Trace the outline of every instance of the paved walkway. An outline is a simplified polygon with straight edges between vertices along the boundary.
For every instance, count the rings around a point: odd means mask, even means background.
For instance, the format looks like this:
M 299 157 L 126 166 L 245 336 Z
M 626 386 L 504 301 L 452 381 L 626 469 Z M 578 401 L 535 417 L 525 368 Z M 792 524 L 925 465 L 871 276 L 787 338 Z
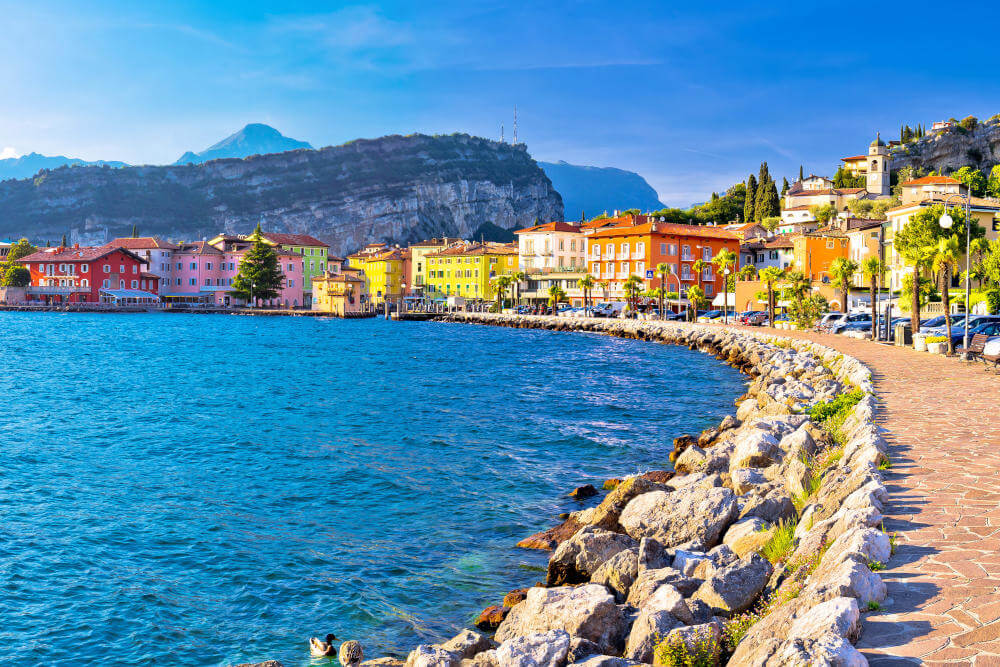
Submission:
M 1000 665 L 1000 376 L 956 359 L 832 335 L 779 331 L 775 333 L 816 341 L 859 359 L 871 368 L 880 402 L 879 421 L 886 432 L 892 468 L 885 476 L 891 499 L 886 511 L 885 530 L 898 533 L 898 546 L 883 575 L 890 598 L 880 612 L 865 614 L 864 630 L 858 646 L 873 666 L 906 665 Z

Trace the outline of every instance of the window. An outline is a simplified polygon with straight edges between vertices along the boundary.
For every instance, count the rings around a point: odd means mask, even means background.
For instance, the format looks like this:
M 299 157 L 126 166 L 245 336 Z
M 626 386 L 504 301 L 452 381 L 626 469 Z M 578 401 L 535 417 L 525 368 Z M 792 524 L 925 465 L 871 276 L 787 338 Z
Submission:
M 125 265 L 123 264 L 121 264 L 119 273 L 125 274 Z
M 627 256 L 628 254 L 629 247 L 627 242 L 622 242 L 620 248 L 621 253 L 623 257 Z
M 111 265 L 107 264 L 106 263 L 103 267 L 103 271 L 106 273 L 110 273 L 111 271 Z
M 636 243 L 636 254 L 639 256 L 644 256 L 645 254 L 645 246 L 643 242 L 640 242 Z
M 189 279 L 189 285 L 192 286 L 196 286 L 196 279 L 192 277 L 192 278 Z
M 104 279 L 102 285 L 103 288 L 109 288 L 110 286 L 110 280 L 108 279 Z
M 89 280 L 85 278 L 81 280 L 81 287 L 89 287 Z
M 289 287 L 294 287 L 294 279 L 290 279 L 287 281 Z
M 833 239 L 828 239 L 826 243 L 827 250 L 828 249 L 832 249 L 835 247 L 835 243 Z
M 592 256 L 596 258 L 600 257 L 600 247 L 597 243 L 592 246 Z
M 606 247 L 606 256 L 609 260 L 614 258 L 614 245 L 609 243 Z
M 676 255 L 677 253 L 677 248 L 676 244 L 670 244 L 669 247 L 669 254 L 672 255 Z
M 191 262 L 190 265 L 190 269 L 192 270 L 196 270 L 197 268 L 197 263 L 195 262 Z
M 576 248 L 576 239 L 571 239 L 570 246 L 570 250 L 575 252 Z
M 690 246 L 686 245 L 682 245 L 682 259 L 688 261 L 692 259 Z
M 133 274 L 137 274 L 138 272 L 138 266 L 137 264 L 133 264 L 132 267 L 132 272 Z
M 87 273 L 89 270 L 89 265 L 87 264 L 82 264 L 81 267 L 81 273 Z
M 704 289 L 706 296 L 710 296 L 713 295 L 714 289 L 713 285 L 711 284 L 706 284 L 705 286 L 704 284 Z
M 564 249 L 564 240 L 562 239 L 560 239 L 558 243 L 558 249 L 561 251 L 565 250 Z
M 613 262 L 607 262 L 606 265 L 606 274 L 610 276 L 614 273 L 614 266 Z
M 629 271 L 629 263 L 625 261 L 621 262 L 620 261 L 619 271 L 623 274 L 627 274 Z
M 211 286 L 211 279 L 207 278 L 205 278 L 204 281 L 204 285 L 207 286 Z
M 288 271 L 290 272 L 294 272 L 294 264 L 290 263 L 288 265 Z
M 641 277 L 645 277 L 645 262 L 638 262 L 636 265 L 636 273 Z
M 667 244 L 665 243 L 660 243 L 659 246 L 659 252 L 662 256 L 663 255 L 667 253 Z
M 712 248 L 707 246 L 703 248 L 703 258 L 706 262 L 707 261 L 712 259 Z
M 181 262 L 177 262 L 176 267 L 177 270 L 181 270 L 182 268 L 182 264 Z
M 137 289 L 138 287 L 138 281 L 133 279 L 132 281 L 131 279 L 131 288 L 133 289 Z
M 211 262 L 207 262 L 206 265 L 206 269 L 208 270 L 212 270 L 212 264 Z
M 124 279 L 120 279 L 119 282 L 119 289 L 125 289 L 125 281 Z

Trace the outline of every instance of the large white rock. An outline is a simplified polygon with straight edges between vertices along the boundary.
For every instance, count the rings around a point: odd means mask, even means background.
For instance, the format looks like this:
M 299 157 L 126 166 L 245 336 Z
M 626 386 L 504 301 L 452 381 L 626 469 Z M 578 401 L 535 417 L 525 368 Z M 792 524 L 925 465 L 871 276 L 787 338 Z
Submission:
M 771 526 L 766 522 L 756 517 L 749 517 L 733 523 L 724 535 L 723 543 L 731 548 L 740 559 L 750 553 L 758 551 L 767 543 L 773 532 Z
M 735 497 L 729 489 L 719 487 L 707 488 L 687 488 L 669 493 L 656 491 L 638 496 L 630 502 L 622 513 L 619 522 L 629 535 L 635 539 L 652 536 L 668 548 L 684 544 L 693 549 L 705 550 L 717 544 L 723 532 L 736 516 L 737 508 Z
M 566 664 L 566 660 L 570 645 L 570 635 L 563 630 L 553 630 L 548 632 L 535 634 L 514 638 L 504 642 L 496 650 L 498 662 L 501 667 L 561 667 Z
M 759 429 L 751 428 L 743 431 L 737 438 L 735 442 L 735 449 L 730 460 L 731 469 L 756 467 L 757 468 L 767 467 L 773 464 L 782 462 L 783 453 L 779 446 L 779 441 L 769 432 Z
M 566 583 L 580 583 L 588 580 L 605 561 L 622 551 L 638 547 L 638 543 L 628 536 L 592 526 L 584 526 L 556 549 L 549 561 L 546 582 L 548 586 L 556 586 Z
M 728 566 L 718 570 L 694 592 L 691 598 L 705 601 L 717 614 L 728 616 L 744 611 L 751 607 L 766 584 L 773 570 L 771 564 L 759 554 L 754 553 Z
M 850 640 L 856 640 L 860 633 L 860 615 L 857 600 L 853 598 L 841 597 L 824 602 L 814 607 L 794 620 L 788 633 L 788 639 L 818 639 L 829 633 L 832 633 Z
M 532 588 L 528 591 L 525 601 L 513 607 L 496 631 L 495 640 L 502 643 L 515 638 L 557 630 L 564 631 L 573 637 L 580 637 L 594 642 L 607 654 L 614 654 L 620 651 L 625 631 L 623 615 L 613 596 L 603 585 L 588 584 L 576 587 Z

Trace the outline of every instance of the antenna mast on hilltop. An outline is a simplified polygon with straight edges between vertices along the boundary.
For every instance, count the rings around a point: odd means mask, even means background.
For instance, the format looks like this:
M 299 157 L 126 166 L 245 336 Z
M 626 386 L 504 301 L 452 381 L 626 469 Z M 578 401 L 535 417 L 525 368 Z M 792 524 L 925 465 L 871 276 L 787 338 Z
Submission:
M 500 143 L 504 143 L 504 124 L 502 123 L 501 122 Z
M 517 108 L 515 103 L 514 107 L 513 128 L 513 144 L 518 144 L 517 135 Z

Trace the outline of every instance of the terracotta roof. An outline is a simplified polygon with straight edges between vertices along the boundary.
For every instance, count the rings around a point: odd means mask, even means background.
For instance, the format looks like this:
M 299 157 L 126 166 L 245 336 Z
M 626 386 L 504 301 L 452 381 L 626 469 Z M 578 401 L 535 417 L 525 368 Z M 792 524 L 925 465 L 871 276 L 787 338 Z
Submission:
M 120 247 L 132 250 L 155 248 L 173 250 L 178 248 L 178 245 L 162 240 L 157 237 L 139 237 L 137 238 L 125 237 L 115 239 L 104 245 L 111 246 Z
M 780 235 L 768 240 L 765 244 L 765 247 L 770 248 L 787 248 L 794 247 L 794 244 L 792 240 L 792 235 Z
M 886 221 L 878 220 L 855 218 L 847 218 L 847 231 L 862 231 L 882 226 Z
M 555 221 L 515 231 L 516 234 L 539 232 L 564 232 L 581 233 L 581 225 L 565 222 L 558 222 Z
M 887 210 L 887 212 L 897 211 L 915 207 L 935 205 L 944 203 L 946 198 L 940 194 L 932 193 L 925 198 L 919 201 L 901 205 Z M 982 210 L 1000 210 L 1000 201 L 992 199 L 988 199 L 977 197 L 970 197 L 970 205 L 974 208 Z M 947 204 L 950 206 L 962 206 L 964 201 L 953 199 Z
M 88 262 L 96 260 L 120 250 L 142 264 L 146 264 L 146 260 L 128 249 L 117 246 L 104 245 L 106 246 L 92 246 L 75 248 L 49 249 L 39 251 L 17 260 L 21 263 L 40 262 Z
M 427 257 L 444 256 L 463 256 L 486 255 L 492 254 L 501 255 L 518 254 L 518 248 L 516 244 L 510 244 L 492 243 L 488 242 L 484 244 L 475 243 L 467 245 L 460 245 L 449 247 L 433 253 L 428 253 Z
M 858 156 L 853 156 L 842 158 L 840 159 L 845 162 L 850 161 L 856 161 L 863 160 L 867 159 L 868 155 L 856 155 Z
M 707 238 L 715 238 L 729 240 L 739 240 L 735 234 L 721 227 L 701 225 L 691 225 L 655 222 L 636 225 L 614 227 L 597 231 L 591 236 L 598 237 L 608 237 L 626 235 L 641 235 L 654 233 L 651 227 L 656 226 L 656 234 L 663 235 L 693 236 Z
M 199 242 L 183 243 L 177 248 L 178 253 L 191 254 L 222 254 L 222 251 L 205 241 L 197 241 Z
M 856 194 L 867 190 L 864 188 L 836 188 L 832 189 L 804 190 L 793 194 L 790 190 L 785 197 L 791 196 L 796 197 L 802 197 L 826 195 L 839 194 L 837 195 L 850 194 Z
M 912 180 L 902 183 L 903 187 L 922 185 L 939 184 L 947 184 L 952 185 L 961 183 L 961 181 L 950 177 L 940 176 L 927 176 Z
M 263 238 L 277 244 L 282 245 L 306 246 L 325 247 L 329 247 L 327 244 L 309 235 L 303 234 L 277 233 L 262 233 Z
M 141 272 L 140 275 L 141 278 L 153 279 L 157 279 L 158 281 L 161 277 L 159 275 L 147 272 Z
M 807 210 L 812 207 L 809 205 L 798 205 L 800 206 L 787 207 L 782 210 L 786 211 L 794 211 Z

